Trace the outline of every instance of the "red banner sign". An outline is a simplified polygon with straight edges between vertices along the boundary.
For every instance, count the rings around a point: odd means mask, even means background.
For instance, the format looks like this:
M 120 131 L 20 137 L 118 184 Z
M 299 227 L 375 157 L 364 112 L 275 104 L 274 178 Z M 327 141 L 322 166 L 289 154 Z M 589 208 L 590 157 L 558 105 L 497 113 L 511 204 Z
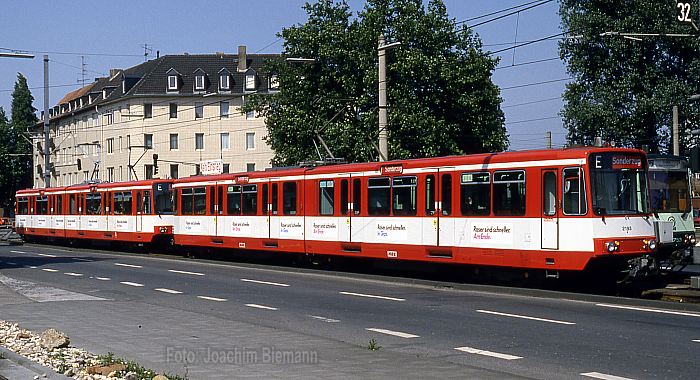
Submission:
M 381 173 L 384 174 L 402 174 L 403 170 L 402 165 L 391 165 L 387 166 L 382 166 L 381 169 Z
M 612 169 L 638 169 L 642 168 L 642 158 L 635 156 L 612 156 Z

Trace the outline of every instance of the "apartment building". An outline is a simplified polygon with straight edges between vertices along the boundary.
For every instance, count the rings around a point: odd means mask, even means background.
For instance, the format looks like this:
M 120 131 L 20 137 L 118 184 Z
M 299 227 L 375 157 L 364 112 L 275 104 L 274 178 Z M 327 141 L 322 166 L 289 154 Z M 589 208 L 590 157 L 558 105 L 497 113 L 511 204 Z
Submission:
M 67 186 L 92 180 L 114 182 L 154 178 L 178 178 L 198 174 L 202 162 L 221 162 L 223 172 L 236 172 L 262 170 L 269 167 L 273 153 L 264 140 L 267 131 L 263 119 L 253 112 L 243 113 L 240 108 L 251 94 L 272 93 L 280 89 L 276 73 L 264 72 L 263 66 L 266 60 L 279 59 L 280 55 L 262 54 L 246 54 L 245 46 L 240 46 L 237 55 L 219 53 L 203 55 L 165 55 L 127 69 L 112 69 L 108 78 L 98 78 L 92 83 L 67 94 L 50 111 L 50 166 L 52 186 Z M 43 120 L 34 126 L 35 138 L 33 146 L 34 187 L 44 187 Z

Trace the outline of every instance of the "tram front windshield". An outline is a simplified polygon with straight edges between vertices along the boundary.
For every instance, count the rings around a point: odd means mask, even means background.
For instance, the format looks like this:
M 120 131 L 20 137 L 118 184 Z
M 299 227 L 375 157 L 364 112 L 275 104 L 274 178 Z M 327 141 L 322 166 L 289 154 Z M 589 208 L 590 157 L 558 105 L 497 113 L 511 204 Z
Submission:
M 156 214 L 169 214 L 174 213 L 174 204 L 175 206 L 174 194 L 172 188 L 172 184 L 168 183 L 159 183 L 154 185 L 154 191 L 155 210 Z
M 631 154 L 607 153 L 593 154 L 590 158 L 593 210 L 598 215 L 617 215 L 644 214 L 648 212 L 648 195 L 646 173 L 643 156 Z
M 690 212 L 691 206 L 688 175 L 688 171 L 676 171 L 650 170 L 649 175 L 649 183 L 651 199 L 651 208 L 653 212 L 683 213 Z

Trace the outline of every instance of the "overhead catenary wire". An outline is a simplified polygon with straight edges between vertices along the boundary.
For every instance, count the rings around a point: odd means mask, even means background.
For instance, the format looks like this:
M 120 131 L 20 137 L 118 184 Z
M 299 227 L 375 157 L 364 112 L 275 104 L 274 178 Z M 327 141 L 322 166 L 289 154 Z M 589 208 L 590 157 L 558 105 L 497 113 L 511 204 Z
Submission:
M 59 55 L 94 56 L 117 57 L 142 57 L 142 54 L 129 54 L 107 53 L 76 52 L 56 51 L 49 51 L 31 50 L 0 47 L 0 50 L 3 50 L 17 52 L 22 52 L 38 54 L 52 54 Z
M 472 28 L 486 24 L 491 22 L 496 21 L 515 14 L 544 5 L 553 1 L 554 0 L 543 0 L 534 4 L 534 2 L 531 2 L 524 5 L 514 7 L 511 9 L 521 8 L 505 14 L 471 25 L 470 24 L 470 28 Z M 464 20 L 456 23 L 454 25 L 461 24 L 468 22 L 470 20 Z M 503 13 L 498 11 L 493 14 Z M 478 17 L 481 18 L 488 16 Z M 529 6 L 524 6 L 529 4 Z
M 575 78 L 569 77 L 566 78 L 562 78 L 551 80 L 542 81 L 523 84 L 506 87 L 502 87 L 499 89 L 504 90 L 508 90 L 527 87 L 546 84 L 560 82 L 570 80 Z

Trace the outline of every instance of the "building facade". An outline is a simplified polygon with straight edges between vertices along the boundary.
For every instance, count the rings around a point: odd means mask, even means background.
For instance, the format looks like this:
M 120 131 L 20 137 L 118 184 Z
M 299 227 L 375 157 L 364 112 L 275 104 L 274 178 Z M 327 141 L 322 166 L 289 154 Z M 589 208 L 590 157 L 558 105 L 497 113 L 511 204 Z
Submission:
M 265 60 L 279 59 L 280 55 L 260 54 L 246 54 L 245 46 L 239 46 L 238 56 L 220 53 L 208 55 L 166 55 L 124 70 L 112 69 L 108 78 L 98 78 L 92 83 L 68 94 L 50 110 L 50 158 L 51 186 L 69 186 L 87 181 L 114 182 L 155 178 L 178 178 L 198 174 L 202 161 L 221 160 L 224 172 L 239 172 L 261 170 L 269 167 L 273 153 L 264 140 L 267 130 L 262 118 L 251 112 L 243 113 L 240 108 L 251 94 L 273 94 L 279 87 L 276 74 L 262 71 Z M 44 187 L 43 112 L 42 119 L 34 128 L 33 160 L 34 164 L 34 188 Z

